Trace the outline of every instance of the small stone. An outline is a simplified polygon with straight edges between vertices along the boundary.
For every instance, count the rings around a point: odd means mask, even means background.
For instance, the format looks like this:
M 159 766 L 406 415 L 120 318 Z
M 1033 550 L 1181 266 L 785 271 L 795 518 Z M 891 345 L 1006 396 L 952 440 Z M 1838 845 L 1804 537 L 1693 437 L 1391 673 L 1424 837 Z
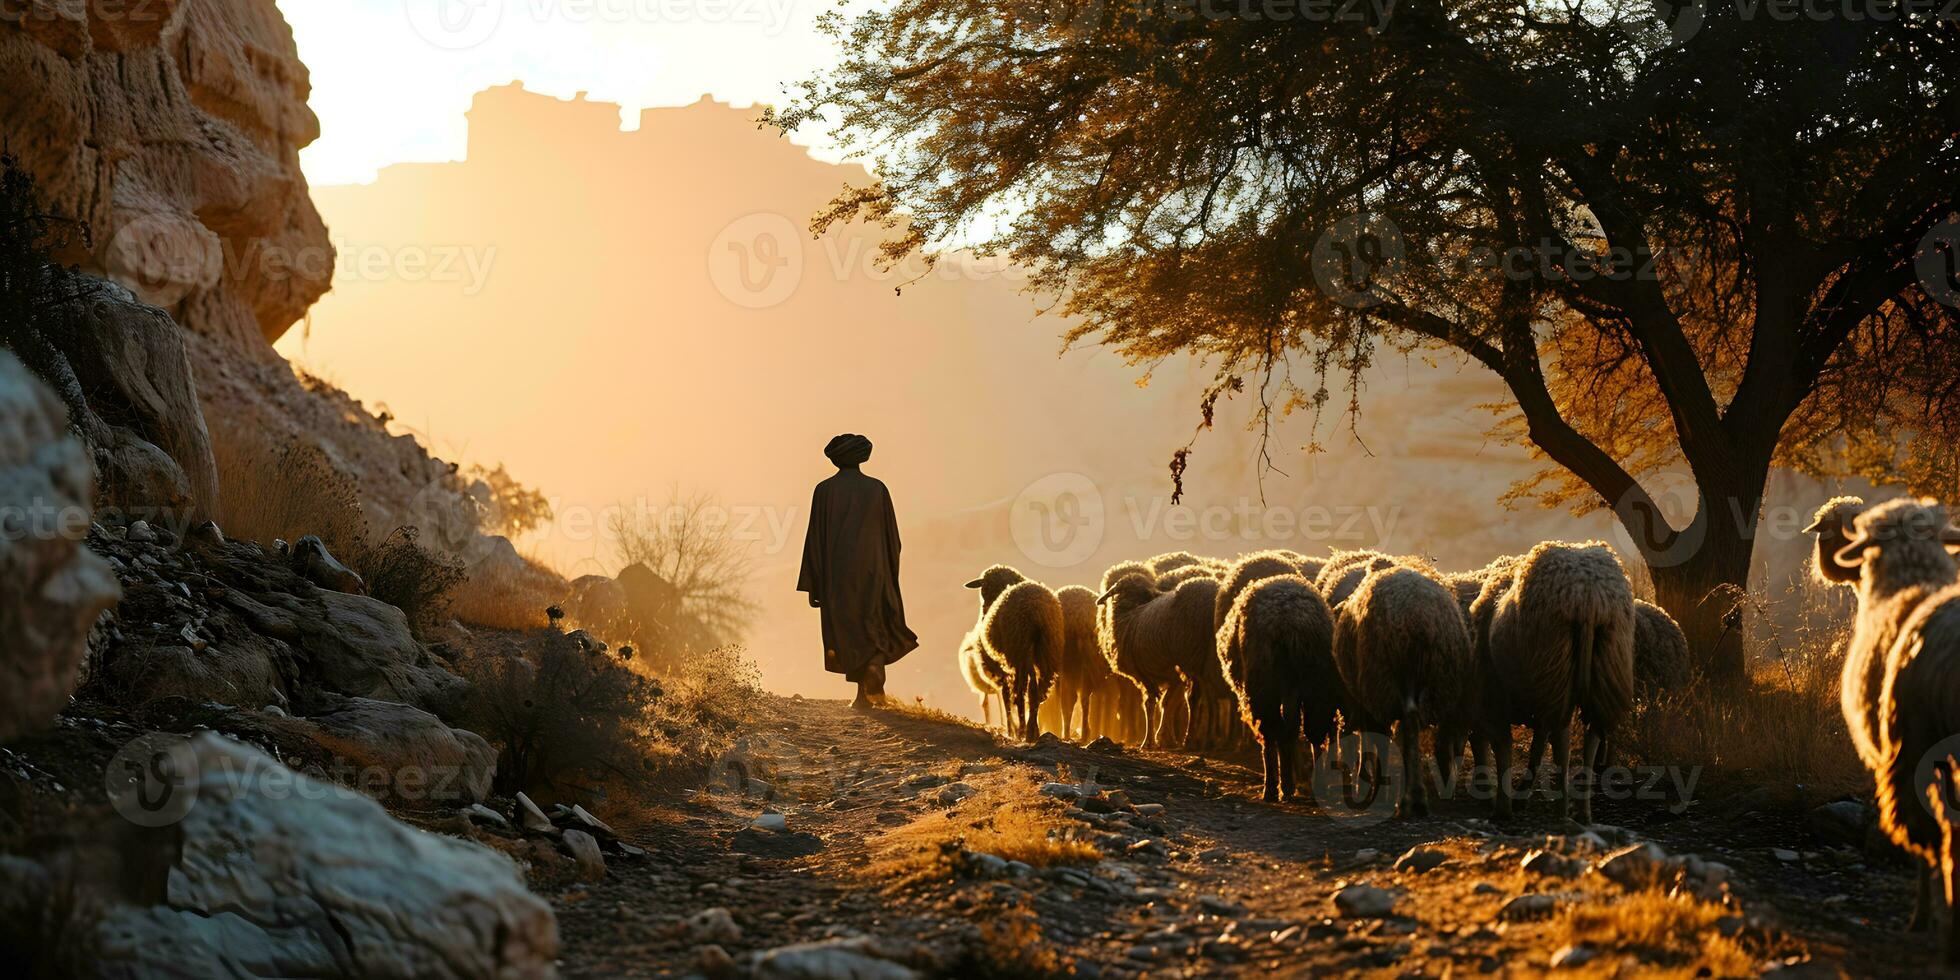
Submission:
M 1152 803 L 1136 804 L 1134 810 L 1137 815 L 1147 818 L 1154 818 L 1162 816 L 1165 812 L 1164 804 Z
M 1586 944 L 1564 945 L 1552 955 L 1549 965 L 1553 969 L 1563 969 L 1581 966 L 1593 960 L 1598 953 L 1594 948 Z
M 1395 894 L 1379 887 L 1364 885 L 1352 885 L 1342 889 L 1333 896 L 1335 906 L 1343 918 L 1378 918 L 1392 913 L 1397 900 Z
M 523 792 L 519 791 L 515 797 L 520 809 L 520 820 L 523 827 L 528 831 L 543 833 L 551 833 L 556 829 L 540 808 Z
M 1528 873 L 1563 878 L 1574 878 L 1580 873 L 1580 867 L 1575 861 L 1545 850 L 1534 850 L 1526 854 L 1521 864 L 1522 869 Z
M 1161 856 L 1167 854 L 1167 849 L 1162 842 L 1153 838 L 1146 838 L 1130 844 L 1126 850 L 1131 854 L 1141 854 Z
M 695 951 L 695 966 L 705 976 L 716 979 L 734 976 L 737 972 L 736 960 L 721 946 L 716 944 L 707 944 L 698 947 Z
M 143 520 L 138 520 L 129 525 L 125 536 L 128 541 L 135 543 L 154 543 L 157 539 L 157 534 L 150 524 Z
M 761 814 L 752 821 L 751 828 L 761 831 L 780 833 L 787 832 L 788 828 L 786 815 L 772 811 Z
M 500 813 L 482 804 L 478 803 L 471 805 L 463 812 L 472 819 L 504 827 L 509 827 L 509 821 Z
M 1395 861 L 1393 866 L 1396 870 L 1419 874 L 1425 873 L 1445 864 L 1449 858 L 1444 852 L 1430 848 L 1418 846 L 1404 853 Z
M 575 804 L 571 809 L 571 814 L 582 823 L 591 828 L 599 830 L 609 836 L 617 837 L 613 829 L 580 806 Z
M 1498 919 L 1508 922 L 1524 921 L 1543 917 L 1550 914 L 1559 904 L 1559 900 L 1553 895 L 1537 893 L 1516 896 L 1505 904 L 1498 912 Z
M 563 835 L 563 841 L 572 854 L 577 863 L 582 877 L 589 881 L 596 881 L 604 878 L 606 870 L 603 856 L 599 848 L 596 838 L 583 831 L 575 830 L 566 830 Z
M 1373 848 L 1363 848 L 1355 852 L 1354 859 L 1357 863 L 1370 863 L 1379 859 L 1381 855 L 1379 851 Z
M 1825 839 L 1853 846 L 1862 846 L 1869 828 L 1876 822 L 1876 810 L 1870 806 L 1855 800 L 1838 800 L 1819 806 L 1806 813 L 1805 824 L 1812 832 Z
M 937 803 L 943 807 L 950 807 L 977 794 L 978 790 L 969 784 L 962 782 L 956 782 L 948 785 L 940 789 L 937 795 Z
M 1618 850 L 1600 861 L 1595 869 L 1601 875 L 1627 888 L 1638 888 L 1654 884 L 1667 864 L 1667 854 L 1659 847 L 1651 843 L 1640 843 Z
M 990 853 L 982 852 L 966 852 L 964 856 L 966 865 L 974 876 L 984 878 L 995 878 L 1007 876 L 1008 871 L 1008 861 Z
M 1039 790 L 1042 794 L 1061 799 L 1074 800 L 1079 798 L 1083 795 L 1081 787 L 1075 785 L 1056 782 L 1042 784 Z
M 1239 907 L 1217 895 L 1203 895 L 1198 898 L 1197 904 L 1203 912 L 1219 916 L 1236 916 L 1242 911 Z
M 1473 893 L 1480 895 L 1490 895 L 1503 894 L 1504 890 L 1491 882 L 1485 881 L 1478 881 L 1473 888 Z
M 696 943 L 738 943 L 744 934 L 726 907 L 711 907 L 698 912 L 686 920 L 685 926 L 688 936 Z
M 262 710 L 264 714 L 276 717 L 287 717 L 286 711 L 278 705 L 273 704 L 265 706 Z
M 1781 848 L 1771 848 L 1771 854 L 1776 860 L 1787 863 L 1795 862 L 1800 859 L 1799 853 L 1793 850 Z

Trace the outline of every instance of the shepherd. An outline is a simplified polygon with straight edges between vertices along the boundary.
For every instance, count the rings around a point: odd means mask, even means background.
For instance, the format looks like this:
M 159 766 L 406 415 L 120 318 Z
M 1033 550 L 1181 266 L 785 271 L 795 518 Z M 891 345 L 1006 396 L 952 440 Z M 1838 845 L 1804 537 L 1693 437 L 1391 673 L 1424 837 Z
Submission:
M 853 708 L 868 708 L 883 700 L 886 668 L 919 646 L 917 637 L 906 625 L 899 582 L 900 538 L 890 493 L 883 482 L 859 470 L 872 454 L 872 442 L 862 435 L 844 434 L 831 440 L 823 452 L 839 471 L 815 486 L 798 588 L 820 612 L 825 669 L 859 685 Z

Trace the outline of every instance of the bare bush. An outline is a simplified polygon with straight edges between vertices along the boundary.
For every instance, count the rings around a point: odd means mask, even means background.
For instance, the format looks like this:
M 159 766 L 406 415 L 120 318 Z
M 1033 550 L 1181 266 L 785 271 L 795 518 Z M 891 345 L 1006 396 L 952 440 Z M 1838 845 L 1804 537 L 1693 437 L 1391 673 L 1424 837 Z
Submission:
M 335 465 L 321 446 L 299 435 L 275 440 L 251 425 L 235 420 L 213 420 L 213 448 L 222 488 L 216 520 L 229 537 L 270 545 L 276 538 L 291 541 L 307 535 L 317 535 L 337 557 L 350 558 L 366 550 L 369 527 L 361 504 L 359 480 Z
M 420 631 L 440 624 L 451 606 L 455 591 L 467 580 L 463 563 L 419 543 L 420 530 L 412 525 L 397 528 L 378 543 L 354 556 L 356 567 L 366 581 L 369 595 L 402 610 L 413 628 Z
M 608 530 L 614 539 L 623 566 L 643 565 L 673 589 L 675 609 L 661 621 L 629 624 L 634 634 L 656 657 L 666 658 L 690 651 L 708 650 L 740 641 L 760 607 L 745 591 L 753 563 L 752 545 L 732 532 L 726 512 L 710 493 L 675 494 L 658 510 L 620 508 L 608 517 Z
M 583 640 L 583 634 L 563 634 L 549 628 L 524 634 L 514 650 L 481 650 L 465 660 L 461 668 L 473 687 L 463 710 L 466 726 L 495 743 L 500 751 L 495 788 L 500 793 L 586 785 L 611 779 L 643 777 L 652 754 L 654 704 L 664 694 L 656 681 L 629 668 L 622 660 Z

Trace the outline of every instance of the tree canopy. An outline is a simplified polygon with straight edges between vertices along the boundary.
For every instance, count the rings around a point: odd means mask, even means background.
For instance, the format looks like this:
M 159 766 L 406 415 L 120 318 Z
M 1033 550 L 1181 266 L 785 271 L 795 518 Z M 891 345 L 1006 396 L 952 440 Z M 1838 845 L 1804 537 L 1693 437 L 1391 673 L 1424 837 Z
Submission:
M 815 223 L 865 216 L 894 226 L 893 254 L 960 244 L 1020 261 L 1074 322 L 1067 340 L 1111 345 L 1139 362 L 1195 351 L 1217 369 L 1219 393 L 1250 377 L 1265 412 L 1325 408 L 1379 351 L 1452 350 L 1498 375 L 1514 397 L 1504 429 L 1555 465 L 1516 492 L 1554 503 L 1613 507 L 1648 561 L 1664 603 L 1705 639 L 1723 617 L 1703 607 L 1712 589 L 1741 585 L 1767 470 L 1778 461 L 1822 474 L 1859 473 L 1940 494 L 1956 490 L 1956 321 L 1951 267 L 1960 125 L 1960 26 L 1925 10 L 1849 20 L 1834 8 L 1778 18 L 1765 6 L 1533 0 L 1383 0 L 1379 3 L 1056 2 L 1000 5 L 959 0 L 900 0 L 828 22 L 846 54 L 840 69 L 811 81 L 778 122 L 791 127 L 822 120 L 845 150 L 875 162 L 878 185 L 847 190 Z M 1688 527 L 1670 527 L 1639 478 L 1678 465 L 1694 473 L 1701 509 Z

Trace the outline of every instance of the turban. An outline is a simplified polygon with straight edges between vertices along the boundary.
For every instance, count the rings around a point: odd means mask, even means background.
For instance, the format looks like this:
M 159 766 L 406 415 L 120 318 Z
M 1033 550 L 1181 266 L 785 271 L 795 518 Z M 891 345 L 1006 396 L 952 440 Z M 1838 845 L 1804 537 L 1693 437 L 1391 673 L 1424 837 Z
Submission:
M 844 434 L 834 438 L 826 445 L 824 453 L 833 464 L 841 468 L 860 465 L 870 458 L 873 446 L 865 436 L 854 434 Z

